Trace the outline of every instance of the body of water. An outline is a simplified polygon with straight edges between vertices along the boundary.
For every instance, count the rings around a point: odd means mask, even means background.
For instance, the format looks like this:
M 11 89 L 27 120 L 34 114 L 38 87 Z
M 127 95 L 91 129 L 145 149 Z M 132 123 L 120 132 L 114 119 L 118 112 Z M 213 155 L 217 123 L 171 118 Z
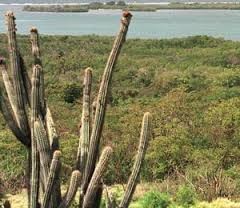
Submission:
M 157 12 L 133 12 L 133 19 L 129 30 L 128 37 L 135 38 L 164 38 L 183 37 L 197 35 L 208 35 L 216 37 L 222 37 L 226 39 L 236 40 L 240 40 L 240 10 L 161 10 Z M 5 26 L 4 13 L 10 9 L 14 11 L 17 19 L 17 25 L 18 33 L 23 34 L 28 34 L 31 27 L 36 26 L 39 30 L 41 34 L 57 35 L 86 35 L 90 34 L 103 35 L 114 35 L 118 31 L 121 14 L 121 11 L 102 10 L 96 11 L 91 11 L 87 13 L 51 13 L 29 12 L 23 12 L 21 6 L 0 5 L 0 33 L 5 32 L 6 28 Z

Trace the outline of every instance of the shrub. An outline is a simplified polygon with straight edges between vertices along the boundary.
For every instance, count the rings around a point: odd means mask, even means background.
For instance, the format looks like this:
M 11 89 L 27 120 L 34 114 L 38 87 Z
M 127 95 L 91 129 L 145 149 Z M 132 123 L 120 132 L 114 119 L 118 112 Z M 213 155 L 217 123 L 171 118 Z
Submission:
M 107 4 L 105 5 L 112 5 L 110 6 L 115 5 L 115 1 L 110 1 L 105 3 Z
M 195 71 L 190 71 L 192 72 L 188 73 L 183 77 L 178 80 L 186 87 L 186 91 L 189 92 L 201 90 L 201 89 L 206 88 L 207 84 L 206 82 L 206 78 L 202 73 Z
M 65 102 L 70 103 L 74 103 L 80 96 L 81 98 L 81 87 L 74 83 L 71 83 L 66 85 L 63 91 L 63 98 Z
M 126 6 L 126 5 L 125 1 L 121 1 L 121 0 L 117 2 L 117 5 L 120 6 Z
M 143 196 L 141 204 L 142 206 L 142 208 L 166 208 L 170 206 L 171 202 L 169 195 L 165 193 L 161 193 L 157 191 L 150 191 Z
M 230 75 L 224 80 L 223 81 L 222 85 L 225 87 L 229 87 L 229 88 L 237 86 L 240 86 L 240 77 L 239 75 L 235 73 L 235 74 Z
M 181 186 L 180 187 L 176 195 L 176 202 L 180 205 L 185 208 L 189 208 L 190 206 L 195 204 L 195 194 L 194 190 L 190 187 L 185 185 Z

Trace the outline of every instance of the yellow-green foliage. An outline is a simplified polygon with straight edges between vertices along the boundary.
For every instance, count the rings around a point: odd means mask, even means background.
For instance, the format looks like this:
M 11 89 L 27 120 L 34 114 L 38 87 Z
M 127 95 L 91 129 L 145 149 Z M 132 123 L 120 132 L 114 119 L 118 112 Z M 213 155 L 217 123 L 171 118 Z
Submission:
M 240 203 L 233 202 L 225 198 L 220 198 L 210 203 L 206 202 L 201 202 L 199 203 L 195 206 L 192 208 L 238 208 L 240 207 Z
M 240 78 L 240 42 L 226 41 L 204 36 L 196 36 L 187 38 L 166 40 L 144 40 L 134 39 L 128 40 L 124 46 L 115 71 L 112 84 L 103 132 L 102 142 L 112 146 L 115 150 L 109 170 L 104 180 L 108 184 L 125 182 L 130 173 L 132 162 L 128 159 L 134 157 L 138 142 L 142 112 L 147 111 L 151 112 L 154 118 L 153 131 L 153 138 L 150 142 L 141 178 L 143 180 L 164 182 L 170 193 L 174 195 L 178 185 L 185 184 L 193 186 L 199 197 L 210 200 L 214 198 L 228 196 L 239 196 L 240 184 L 240 166 L 239 162 L 240 154 Z M 82 86 L 84 68 L 93 67 L 93 99 L 95 98 L 100 79 L 113 41 L 112 37 L 84 36 L 80 37 L 60 36 L 44 36 L 40 38 L 44 69 L 47 99 L 59 133 L 64 163 L 68 165 L 74 164 L 76 153 L 79 130 L 80 112 L 82 99 L 77 95 Z M 21 181 L 24 171 L 25 152 L 22 147 L 7 130 L 6 124 L 0 116 L 0 163 L 2 184 L 7 192 L 12 189 L 11 181 Z M 19 45 L 28 69 L 31 71 L 31 45 L 28 36 L 19 36 Z M 0 35 L 0 56 L 7 56 L 6 36 Z

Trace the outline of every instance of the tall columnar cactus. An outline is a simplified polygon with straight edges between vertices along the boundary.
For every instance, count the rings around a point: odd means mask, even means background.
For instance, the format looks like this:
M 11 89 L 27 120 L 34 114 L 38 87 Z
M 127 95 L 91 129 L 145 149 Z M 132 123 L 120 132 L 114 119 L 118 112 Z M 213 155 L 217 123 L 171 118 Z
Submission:
M 13 14 L 13 12 L 7 12 L 6 17 L 7 26 L 8 30 L 8 36 L 9 56 L 11 68 L 11 73 L 15 100 L 13 97 L 15 104 L 13 109 L 19 128 L 23 131 L 26 136 L 30 136 L 30 131 L 25 107 L 24 102 L 26 102 L 26 93 L 24 88 L 21 69 L 20 64 L 20 58 L 17 44 L 16 35 L 16 31 L 15 18 Z
M 87 188 L 87 184 L 90 180 L 93 173 L 97 158 L 98 155 L 99 143 L 102 131 L 104 120 L 106 108 L 107 99 L 107 95 L 109 90 L 109 86 L 111 81 L 113 70 L 122 47 L 123 43 L 125 42 L 126 36 L 131 19 L 132 15 L 128 12 L 124 12 L 122 17 L 121 22 L 120 30 L 115 40 L 109 57 L 103 74 L 97 99 L 96 104 L 96 108 L 95 115 L 92 132 L 90 142 L 88 157 L 85 173 L 86 177 L 86 181 L 84 181 L 85 190 Z
M 88 152 L 89 147 L 88 147 L 90 140 L 90 109 L 91 97 L 90 99 L 92 80 L 92 70 L 91 68 L 87 68 L 85 71 L 84 83 L 83 86 L 84 86 L 83 93 L 83 104 L 82 115 L 80 132 L 80 136 L 78 152 L 77 159 L 77 163 L 76 165 L 79 170 L 83 173 L 85 169 L 87 160 Z
M 32 45 L 32 53 L 34 60 L 34 64 L 36 65 L 40 65 L 42 68 L 42 63 L 40 50 L 39 43 L 39 36 L 37 28 L 33 27 L 30 31 L 30 38 Z M 44 95 L 45 97 L 44 86 L 44 81 L 43 70 L 41 70 L 40 73 L 40 81 L 39 94 L 40 104 L 41 108 L 40 108 L 43 118 L 45 115 L 46 111 L 45 100 Z
M 2 76 L 1 91 L 1 109 L 7 123 L 11 130 L 21 143 L 25 145 L 28 149 L 30 161 L 29 166 L 30 171 L 29 204 L 29 208 L 66 208 L 70 206 L 78 190 L 80 191 L 80 195 L 79 208 L 97 208 L 101 205 L 99 202 L 102 196 L 102 180 L 108 166 L 112 152 L 113 152 L 111 147 L 104 148 L 98 162 L 100 147 L 100 142 L 106 109 L 107 99 L 113 72 L 118 56 L 125 41 L 132 15 L 128 12 L 124 12 L 122 17 L 120 30 L 115 40 L 103 74 L 97 99 L 91 105 L 92 69 L 88 68 L 85 71 L 83 97 L 83 104 L 80 134 L 78 151 L 76 161 L 76 167 L 72 172 L 67 192 L 62 197 L 60 184 L 61 184 L 59 175 L 61 166 L 58 136 L 50 110 L 45 100 L 43 70 L 38 32 L 36 28 L 32 28 L 30 32 L 30 38 L 32 45 L 33 67 L 32 77 L 31 82 L 25 67 L 23 59 L 17 47 L 15 18 L 12 12 L 7 12 L 6 17 L 11 71 L 9 72 L 4 58 L 0 58 L 0 68 Z M 124 208 L 128 207 L 135 189 L 138 180 L 148 141 L 150 134 L 151 117 L 148 112 L 144 115 L 138 152 L 128 184 L 122 201 L 120 207 Z M 39 196 L 42 191 L 42 197 Z
M 29 147 L 31 142 L 27 136 L 20 128 L 18 125 L 15 114 L 13 109 L 16 108 L 16 103 L 15 101 L 16 99 L 14 95 L 13 88 L 10 78 L 8 74 L 7 69 L 6 62 L 4 58 L 0 58 L 0 69 L 2 73 L 2 78 L 3 82 L 1 88 L 2 88 L 1 95 L 2 99 L 1 100 L 1 110 L 6 121 L 9 127 L 18 140 L 23 144 L 28 147 Z
M 37 121 L 39 114 L 39 89 L 40 71 L 40 67 L 38 66 L 34 66 L 33 69 L 32 81 L 31 100 L 31 149 L 32 153 L 31 158 L 32 158 L 31 163 L 32 167 L 31 168 L 31 186 L 30 203 L 30 207 L 33 208 L 37 208 L 38 206 L 39 188 L 40 168 L 40 159 L 39 152 L 37 146 L 37 141 L 35 135 L 34 123 Z

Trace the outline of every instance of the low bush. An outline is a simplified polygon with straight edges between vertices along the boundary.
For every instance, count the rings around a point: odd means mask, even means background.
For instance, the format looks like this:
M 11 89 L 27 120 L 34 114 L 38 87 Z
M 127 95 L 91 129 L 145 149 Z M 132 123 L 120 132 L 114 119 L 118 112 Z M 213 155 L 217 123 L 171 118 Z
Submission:
M 196 196 L 194 190 L 190 187 L 186 185 L 182 185 L 184 186 L 180 186 L 177 192 L 176 196 L 176 200 L 177 204 L 182 206 L 184 208 L 188 208 L 195 204 L 196 198 Z
M 81 87 L 74 83 L 70 83 L 68 84 L 64 87 L 63 94 L 63 98 L 66 103 L 74 103 L 77 99 L 81 97 L 82 89 Z
M 171 200 L 168 194 L 164 193 L 161 193 L 155 190 L 146 193 L 141 200 L 141 202 L 142 208 L 167 208 L 171 204 Z

